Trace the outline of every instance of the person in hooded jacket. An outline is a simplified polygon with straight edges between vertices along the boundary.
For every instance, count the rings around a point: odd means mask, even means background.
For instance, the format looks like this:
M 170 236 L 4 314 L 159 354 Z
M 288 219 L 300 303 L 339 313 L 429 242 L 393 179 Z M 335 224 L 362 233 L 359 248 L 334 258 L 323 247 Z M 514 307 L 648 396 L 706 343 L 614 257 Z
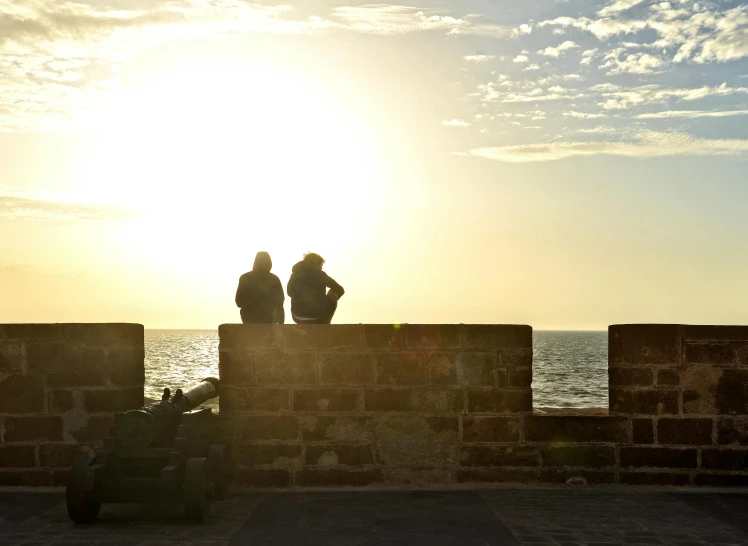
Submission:
M 252 271 L 244 274 L 240 277 L 235 299 L 236 304 L 240 309 L 241 320 L 245 324 L 283 324 L 285 320 L 284 303 L 285 297 L 282 285 L 278 277 L 270 272 L 272 268 L 272 261 L 270 255 L 266 252 L 257 252 Z
M 293 266 L 292 273 L 287 286 L 287 292 L 291 300 L 292 319 L 298 324 L 330 324 L 337 307 L 339 298 L 344 294 L 344 288 L 322 270 L 325 260 L 317 254 L 313 253 L 304 254 L 304 259 Z

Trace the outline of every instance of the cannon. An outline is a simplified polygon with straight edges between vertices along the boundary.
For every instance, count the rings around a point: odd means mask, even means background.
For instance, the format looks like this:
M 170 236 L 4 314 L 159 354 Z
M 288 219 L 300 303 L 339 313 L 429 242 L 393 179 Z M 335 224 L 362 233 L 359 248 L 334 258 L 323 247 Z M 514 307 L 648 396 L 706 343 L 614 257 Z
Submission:
M 224 445 L 214 443 L 215 419 L 211 409 L 200 405 L 219 395 L 219 380 L 208 377 L 197 385 L 185 391 L 178 388 L 174 394 L 166 387 L 160 401 L 135 410 L 115 414 L 115 422 L 102 449 L 98 450 L 95 457 L 83 457 L 76 459 L 68 475 L 66 502 L 69 516 L 75 523 L 89 523 L 97 521 L 102 503 L 163 502 L 183 503 L 188 521 L 204 522 L 209 515 L 211 499 L 222 500 L 227 491 Z

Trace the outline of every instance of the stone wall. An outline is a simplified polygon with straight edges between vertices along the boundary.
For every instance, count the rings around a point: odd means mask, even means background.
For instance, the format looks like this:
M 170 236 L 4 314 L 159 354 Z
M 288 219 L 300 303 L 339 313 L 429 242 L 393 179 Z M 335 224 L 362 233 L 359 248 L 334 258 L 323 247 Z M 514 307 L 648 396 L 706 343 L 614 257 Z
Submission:
M 0 486 L 57 486 L 65 484 L 67 469 L 79 454 L 92 454 L 94 447 L 108 434 L 114 412 L 140 407 L 143 402 L 144 372 L 144 334 L 142 325 L 128 324 L 0 324 Z

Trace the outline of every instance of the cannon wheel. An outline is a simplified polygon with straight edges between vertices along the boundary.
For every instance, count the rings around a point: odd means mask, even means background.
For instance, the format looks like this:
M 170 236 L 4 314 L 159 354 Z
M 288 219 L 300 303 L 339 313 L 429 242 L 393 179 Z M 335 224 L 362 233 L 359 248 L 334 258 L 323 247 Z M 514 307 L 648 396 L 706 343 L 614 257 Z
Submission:
M 225 445 L 212 445 L 209 449 L 208 460 L 210 475 L 213 485 L 213 498 L 217 500 L 223 500 L 228 492 L 228 484 L 226 474 Z
M 185 472 L 184 483 L 185 514 L 187 519 L 193 522 L 203 523 L 208 519 L 210 508 L 210 495 L 209 466 L 206 458 L 191 458 L 187 460 Z
M 66 501 L 68 513 L 71 520 L 77 523 L 91 523 L 97 520 L 100 513 L 101 503 L 97 502 L 94 491 L 85 489 L 86 469 L 93 463 L 94 459 L 86 457 L 80 457 L 74 461 L 68 475 L 68 481 L 66 489 Z

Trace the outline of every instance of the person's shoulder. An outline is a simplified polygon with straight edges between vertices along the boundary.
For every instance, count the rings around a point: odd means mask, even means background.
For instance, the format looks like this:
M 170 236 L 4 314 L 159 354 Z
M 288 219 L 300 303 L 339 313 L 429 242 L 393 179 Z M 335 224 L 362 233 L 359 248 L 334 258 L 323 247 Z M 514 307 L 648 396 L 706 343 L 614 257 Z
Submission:
M 241 275 L 239 279 L 241 281 L 240 282 L 251 278 L 254 276 L 252 270 Z

